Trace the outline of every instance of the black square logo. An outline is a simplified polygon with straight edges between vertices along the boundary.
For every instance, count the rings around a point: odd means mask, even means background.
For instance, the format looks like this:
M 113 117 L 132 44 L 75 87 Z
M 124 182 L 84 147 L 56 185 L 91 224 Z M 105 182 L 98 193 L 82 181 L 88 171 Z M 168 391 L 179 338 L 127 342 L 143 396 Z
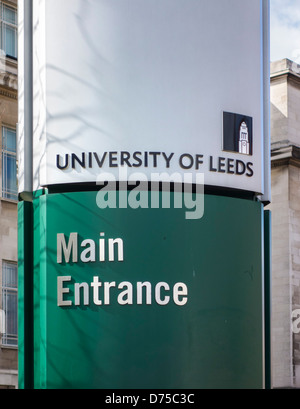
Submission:
M 235 152 L 246 155 L 253 155 L 253 138 L 252 129 L 253 121 L 252 117 L 235 113 L 223 112 L 223 151 Z

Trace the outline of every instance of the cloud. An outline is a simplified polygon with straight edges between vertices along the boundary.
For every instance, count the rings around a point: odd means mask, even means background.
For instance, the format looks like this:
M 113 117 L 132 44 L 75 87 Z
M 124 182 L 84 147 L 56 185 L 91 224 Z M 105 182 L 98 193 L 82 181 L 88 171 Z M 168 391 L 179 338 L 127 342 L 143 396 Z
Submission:
M 270 0 L 271 22 L 271 45 L 270 49 L 271 55 L 271 61 L 273 61 L 284 58 L 288 58 L 296 62 L 300 63 L 300 0 Z

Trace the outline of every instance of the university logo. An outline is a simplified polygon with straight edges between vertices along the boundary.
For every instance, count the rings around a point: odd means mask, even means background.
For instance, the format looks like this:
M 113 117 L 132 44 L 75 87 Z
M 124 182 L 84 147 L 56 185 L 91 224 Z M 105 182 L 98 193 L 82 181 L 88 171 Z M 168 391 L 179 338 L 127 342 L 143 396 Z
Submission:
M 246 155 L 253 155 L 253 136 L 252 125 L 253 121 L 252 117 L 246 116 L 244 115 L 226 112 L 223 112 L 223 151 L 235 152 Z

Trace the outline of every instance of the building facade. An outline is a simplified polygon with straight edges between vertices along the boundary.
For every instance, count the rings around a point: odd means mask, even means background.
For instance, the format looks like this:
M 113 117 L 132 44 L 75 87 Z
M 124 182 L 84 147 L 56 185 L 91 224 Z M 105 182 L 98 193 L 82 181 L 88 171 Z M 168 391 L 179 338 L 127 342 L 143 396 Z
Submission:
M 17 162 L 16 129 L 18 114 L 17 89 L 17 0 L 10 1 L 0 2 L 0 21 L 1 27 L 0 38 L 1 42 L 0 59 L 0 143 L 1 147 L 0 186 L 1 199 L 0 204 L 0 389 L 18 388 L 18 351 L 17 314 L 17 195 Z
M 271 63 L 271 153 L 272 175 L 272 201 L 270 207 L 272 211 L 272 383 L 274 388 L 300 388 L 300 325 L 295 321 L 300 315 L 300 180 L 300 66 L 286 58 L 279 61 Z

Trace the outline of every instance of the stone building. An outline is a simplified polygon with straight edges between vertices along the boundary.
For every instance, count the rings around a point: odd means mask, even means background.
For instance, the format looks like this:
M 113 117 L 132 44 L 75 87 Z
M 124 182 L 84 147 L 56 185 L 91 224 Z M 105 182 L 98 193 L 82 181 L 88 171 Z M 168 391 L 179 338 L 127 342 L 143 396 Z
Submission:
M 0 22 L 1 26 L 0 39 L 1 43 L 0 52 L 0 142 L 1 146 L 0 187 L 0 389 L 17 388 L 18 382 L 18 351 L 17 314 L 17 183 L 16 179 L 17 165 L 16 130 L 16 126 L 18 115 L 17 92 L 18 79 L 17 74 L 17 0 L 0 1 Z
M 288 59 L 285 59 L 271 63 L 271 86 L 270 90 L 271 102 L 271 148 L 272 202 L 270 206 L 272 213 L 272 384 L 274 388 L 287 388 L 300 387 L 300 319 L 299 324 L 294 320 L 300 316 L 300 165 L 300 66 Z

